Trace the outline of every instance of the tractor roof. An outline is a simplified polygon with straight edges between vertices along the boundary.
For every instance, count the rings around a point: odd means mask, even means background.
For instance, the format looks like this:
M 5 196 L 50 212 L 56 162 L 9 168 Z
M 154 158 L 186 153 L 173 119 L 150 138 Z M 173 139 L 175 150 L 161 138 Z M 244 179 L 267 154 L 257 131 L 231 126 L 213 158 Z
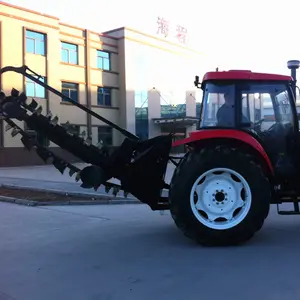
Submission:
M 261 80 L 280 81 L 290 81 L 294 79 L 291 76 L 274 74 L 260 73 L 256 73 L 249 70 L 231 70 L 227 71 L 218 71 L 208 72 L 204 75 L 203 80 L 203 81 L 212 80 Z

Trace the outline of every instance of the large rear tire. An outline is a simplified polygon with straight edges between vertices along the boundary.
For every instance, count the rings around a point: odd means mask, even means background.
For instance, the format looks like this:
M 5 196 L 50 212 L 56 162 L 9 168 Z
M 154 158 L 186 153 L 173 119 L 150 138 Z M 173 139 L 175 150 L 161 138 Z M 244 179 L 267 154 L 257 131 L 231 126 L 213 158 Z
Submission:
M 169 196 L 171 215 L 177 226 L 187 236 L 200 244 L 208 246 L 221 246 L 241 244 L 251 239 L 256 232 L 261 229 L 269 211 L 271 196 L 270 182 L 260 166 L 256 163 L 254 158 L 241 150 L 232 148 L 228 146 L 220 146 L 211 148 L 196 150 L 187 154 L 175 171 L 171 181 Z

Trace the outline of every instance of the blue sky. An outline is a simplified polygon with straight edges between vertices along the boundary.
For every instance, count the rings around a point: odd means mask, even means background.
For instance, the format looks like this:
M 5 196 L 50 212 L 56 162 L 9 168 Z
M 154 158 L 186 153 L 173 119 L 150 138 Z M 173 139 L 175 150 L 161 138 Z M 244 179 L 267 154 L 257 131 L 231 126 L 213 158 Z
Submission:
M 277 72 L 285 74 L 290 74 L 285 65 L 288 59 L 300 59 L 300 39 L 298 35 L 300 24 L 300 18 L 299 14 L 300 2 L 296 0 L 287 0 L 283 1 L 275 0 L 191 0 L 180 1 L 162 0 L 141 1 L 133 0 L 84 0 L 84 7 L 79 5 L 80 1 L 68 0 L 6 0 L 6 2 L 50 14 L 59 17 L 61 21 L 100 32 L 122 26 L 129 26 L 154 35 L 157 28 L 156 21 L 158 16 L 163 16 L 172 22 L 181 24 L 189 30 L 190 45 L 199 50 L 213 55 L 217 66 L 227 69 L 250 69 L 254 71 Z M 288 42 L 293 39 L 292 48 Z

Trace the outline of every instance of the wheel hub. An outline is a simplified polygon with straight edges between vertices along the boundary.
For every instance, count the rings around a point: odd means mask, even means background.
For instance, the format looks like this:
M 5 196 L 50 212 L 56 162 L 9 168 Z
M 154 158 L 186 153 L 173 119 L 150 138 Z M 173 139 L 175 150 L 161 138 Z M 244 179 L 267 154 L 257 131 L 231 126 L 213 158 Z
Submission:
M 228 195 L 224 193 L 223 190 L 221 192 L 217 190 L 216 189 L 216 194 L 214 194 L 215 200 L 215 201 L 220 202 L 224 204 L 225 203 L 223 203 L 226 198 L 227 201 L 226 195 Z
M 251 190 L 245 179 L 235 171 L 227 169 L 213 169 L 201 175 L 196 181 L 191 192 L 191 207 L 196 218 L 202 223 L 210 228 L 219 229 L 225 229 L 230 228 L 241 222 L 245 217 L 250 208 L 251 202 Z

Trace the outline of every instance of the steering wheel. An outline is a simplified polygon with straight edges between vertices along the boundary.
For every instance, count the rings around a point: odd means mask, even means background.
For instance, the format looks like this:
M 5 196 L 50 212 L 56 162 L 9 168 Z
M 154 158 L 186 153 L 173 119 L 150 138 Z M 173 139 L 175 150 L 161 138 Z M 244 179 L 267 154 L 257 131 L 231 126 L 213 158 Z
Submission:
M 254 124 L 259 125 L 261 125 L 264 120 L 265 122 L 265 120 L 263 117 L 262 119 L 254 123 Z
M 250 122 L 254 125 L 252 125 L 254 129 L 254 130 L 261 131 L 259 127 L 260 127 L 263 122 L 264 121 L 266 120 L 264 118 L 260 120 L 253 123 L 254 122 Z

